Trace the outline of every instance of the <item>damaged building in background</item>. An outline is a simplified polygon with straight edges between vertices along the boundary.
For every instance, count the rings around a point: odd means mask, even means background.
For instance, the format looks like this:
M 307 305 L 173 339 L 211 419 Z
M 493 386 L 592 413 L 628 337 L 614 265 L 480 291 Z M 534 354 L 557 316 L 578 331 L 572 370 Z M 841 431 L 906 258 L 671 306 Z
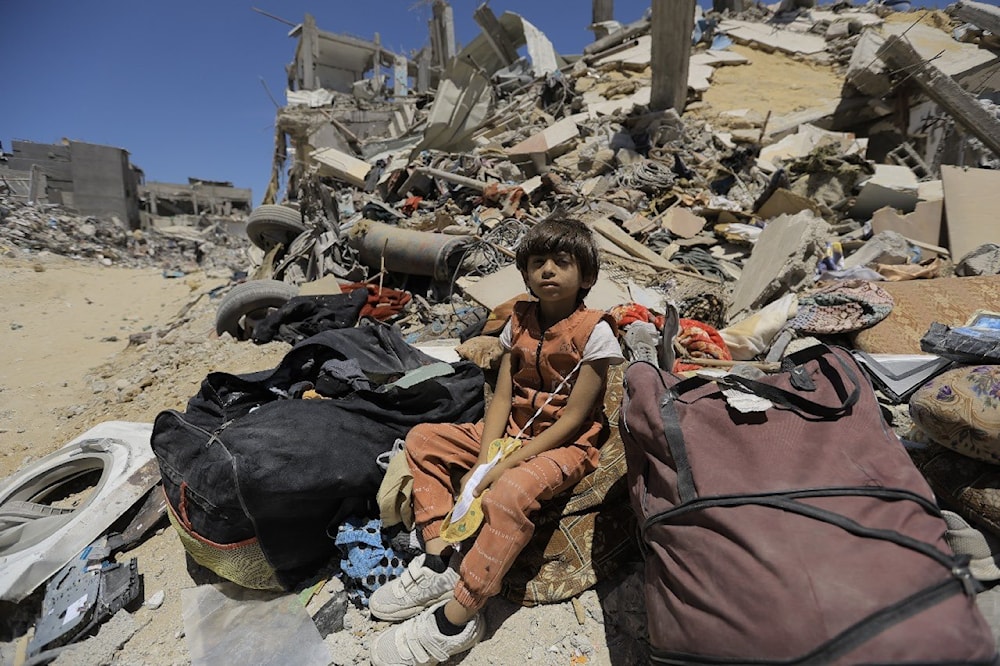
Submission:
M 26 202 L 59 204 L 85 215 L 104 217 L 114 216 L 132 228 L 138 228 L 140 221 L 138 198 L 138 188 L 143 178 L 143 172 L 129 162 L 129 152 L 120 148 L 66 139 L 59 144 L 46 144 L 17 140 L 12 141 L 12 151 L 0 164 L 0 174 L 15 197 Z
M 17 140 L 12 141 L 12 153 L 3 155 L 0 165 L 0 178 L 8 195 L 22 203 L 57 205 L 86 216 L 117 220 L 130 229 L 145 229 L 155 226 L 191 224 L 204 217 L 243 219 L 252 211 L 252 192 L 248 189 L 234 187 L 231 182 L 189 178 L 187 184 L 146 182 L 143 171 L 130 162 L 128 150 L 66 139 L 61 144 L 46 144 Z
M 233 183 L 226 181 L 213 181 L 189 177 L 187 184 L 178 184 L 158 182 L 148 182 L 139 186 L 139 195 L 142 211 L 143 228 L 167 224 L 175 225 L 187 220 L 192 222 L 205 217 L 245 218 L 252 210 L 252 193 L 250 189 L 233 187 Z

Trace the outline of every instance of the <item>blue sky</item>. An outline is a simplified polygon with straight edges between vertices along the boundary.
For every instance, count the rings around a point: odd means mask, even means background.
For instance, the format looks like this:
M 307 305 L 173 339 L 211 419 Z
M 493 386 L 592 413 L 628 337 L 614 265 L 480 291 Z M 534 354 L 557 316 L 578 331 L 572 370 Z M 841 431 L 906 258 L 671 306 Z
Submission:
M 289 26 L 254 11 L 254 7 L 298 24 L 310 12 L 322 30 L 373 40 L 377 32 L 384 46 L 406 54 L 428 43 L 427 23 L 431 13 L 431 0 L 369 0 L 365 2 L 278 0 L 17 0 L 0 0 L 0 144 L 10 153 L 13 138 L 51 144 L 65 138 L 125 148 L 150 181 L 186 183 L 188 177 L 231 181 L 238 187 L 252 188 L 255 206 L 261 199 L 270 173 L 275 109 L 261 80 L 280 103 L 284 105 L 285 65 L 293 59 L 296 40 L 287 36 Z M 514 10 L 544 31 L 560 53 L 579 53 L 593 36 L 586 28 L 592 15 L 590 0 L 493 0 L 488 4 L 497 15 Z M 452 0 L 457 42 L 464 45 L 479 32 L 472 13 L 482 0 Z M 615 0 L 615 18 L 624 24 L 641 18 L 650 0 Z M 944 6 L 942 1 L 921 3 Z

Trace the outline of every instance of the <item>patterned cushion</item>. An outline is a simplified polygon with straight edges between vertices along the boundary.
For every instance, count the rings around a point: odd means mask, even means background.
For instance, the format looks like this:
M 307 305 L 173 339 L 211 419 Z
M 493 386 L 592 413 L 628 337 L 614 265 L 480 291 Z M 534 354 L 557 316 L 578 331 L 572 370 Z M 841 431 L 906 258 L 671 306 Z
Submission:
M 921 354 L 920 340 L 934 321 L 949 325 L 963 325 L 977 309 L 1000 310 L 1000 276 L 987 276 L 926 279 L 880 283 L 879 286 L 891 295 L 894 304 L 891 313 L 883 320 L 874 326 L 857 333 L 854 338 L 854 347 L 869 353 Z
M 569 493 L 545 503 L 535 516 L 536 532 L 503 582 L 501 594 L 511 601 L 528 606 L 563 601 L 584 591 L 615 572 L 637 549 L 635 520 L 627 501 L 626 464 L 624 446 L 618 433 L 617 424 L 622 394 L 625 363 L 610 369 L 604 408 L 612 427 L 609 439 L 602 447 L 597 469 L 582 479 Z
M 922 448 L 910 450 L 911 457 L 941 503 L 952 508 L 971 522 L 975 523 L 994 534 L 1000 537 L 1000 466 L 979 461 L 933 444 L 926 444 Z
M 935 443 L 974 459 L 995 464 L 1000 462 L 1000 366 L 996 365 L 961 366 L 945 372 L 927 382 L 912 395 L 909 402 L 909 410 L 913 422 Z

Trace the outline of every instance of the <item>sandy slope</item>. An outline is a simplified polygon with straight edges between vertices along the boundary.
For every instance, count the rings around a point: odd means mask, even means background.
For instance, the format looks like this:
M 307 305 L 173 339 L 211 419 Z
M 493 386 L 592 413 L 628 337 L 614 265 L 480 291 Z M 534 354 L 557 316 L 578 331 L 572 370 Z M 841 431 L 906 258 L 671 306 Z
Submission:
M 197 274 L 170 280 L 154 269 L 118 269 L 87 261 L 35 255 L 30 258 L 0 257 L 0 326 L 4 362 L 0 368 L 0 476 L 5 477 L 18 468 L 57 449 L 92 426 L 107 420 L 150 422 L 161 409 L 182 407 L 209 371 L 246 372 L 274 367 L 289 347 L 281 342 L 260 346 L 213 335 L 216 304 L 207 292 L 226 281 Z M 623 584 L 607 583 L 581 596 L 577 609 L 571 602 L 524 609 L 498 598 L 488 607 L 488 638 L 461 659 L 462 664 L 628 664 L 641 663 L 643 646 L 632 637 L 642 634 L 645 619 L 635 571 Z M 118 616 L 94 639 L 60 655 L 54 664 L 190 664 L 189 643 L 184 631 L 182 591 L 218 579 L 189 561 L 174 530 L 167 525 L 133 550 L 119 555 L 120 562 L 136 556 L 144 579 L 146 599 L 163 591 L 163 605 Z M 371 622 L 366 613 L 351 607 L 344 630 L 326 636 L 332 664 L 367 664 L 367 642 L 387 625 Z M 141 345 L 129 344 L 129 335 L 146 331 L 165 331 L 182 320 L 182 325 Z M 27 602 L 15 609 L 0 606 L 0 619 L 21 619 L 30 608 Z M 0 663 L 7 664 L 17 644 L 0 644 Z M 321 591 L 312 608 L 332 597 L 330 590 Z

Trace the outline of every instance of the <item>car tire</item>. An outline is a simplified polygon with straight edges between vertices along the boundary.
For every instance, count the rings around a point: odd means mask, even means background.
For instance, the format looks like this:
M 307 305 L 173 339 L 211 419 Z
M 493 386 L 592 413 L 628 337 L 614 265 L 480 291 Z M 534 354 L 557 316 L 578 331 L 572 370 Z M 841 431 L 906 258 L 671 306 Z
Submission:
M 298 295 L 299 290 L 298 286 L 275 280 L 253 280 L 236 285 L 223 299 L 218 308 L 216 316 L 216 332 L 220 335 L 227 333 L 238 339 L 249 339 L 250 327 L 246 325 L 246 318 L 262 319 L 270 309 L 280 307 L 292 298 Z
M 258 207 L 247 217 L 246 232 L 251 242 L 257 247 L 267 252 L 277 245 L 282 244 L 287 248 L 293 240 L 306 230 L 306 226 L 302 221 L 300 212 L 291 208 L 279 205 L 266 204 Z

